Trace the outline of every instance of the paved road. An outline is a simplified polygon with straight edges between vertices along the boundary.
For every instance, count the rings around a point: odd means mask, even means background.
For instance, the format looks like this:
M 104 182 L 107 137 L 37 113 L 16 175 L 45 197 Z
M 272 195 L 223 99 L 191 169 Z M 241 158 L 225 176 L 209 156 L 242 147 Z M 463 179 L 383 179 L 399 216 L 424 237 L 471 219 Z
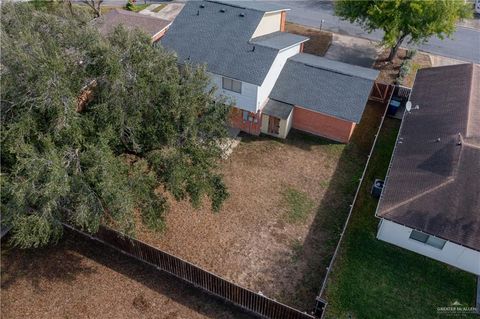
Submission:
M 307 0 L 251 0 L 249 1 L 270 2 L 275 2 L 284 6 L 291 8 L 287 15 L 287 20 L 293 22 L 308 26 L 319 28 L 322 20 L 324 20 L 322 28 L 334 32 L 347 35 L 365 38 L 377 41 L 381 40 L 383 32 L 377 31 L 370 33 L 365 32 L 359 25 L 353 24 L 341 20 L 333 14 L 333 1 Z M 437 38 L 432 38 L 425 44 L 417 46 L 419 49 L 430 53 L 470 62 L 480 63 L 480 30 L 462 27 L 459 26 L 452 39 L 441 40 Z M 104 3 L 112 4 L 125 3 L 126 0 L 106 0 Z M 165 2 L 166 1 L 147 0 L 147 3 Z M 174 2 L 184 2 L 189 0 L 174 0 Z M 143 3 L 143 0 L 137 0 L 138 3 Z
M 305 0 L 289 1 L 276 0 L 273 2 L 278 2 L 291 8 L 287 15 L 287 20 L 304 25 L 319 28 L 322 20 L 324 20 L 322 28 L 337 33 L 366 38 L 377 41 L 382 39 L 383 32 L 377 31 L 371 33 L 367 33 L 358 25 L 341 20 L 333 14 L 333 5 L 332 1 Z M 471 62 L 480 63 L 480 30 L 462 27 L 458 27 L 452 38 L 443 40 L 436 38 L 431 38 L 427 43 L 418 46 L 418 49 L 431 53 Z

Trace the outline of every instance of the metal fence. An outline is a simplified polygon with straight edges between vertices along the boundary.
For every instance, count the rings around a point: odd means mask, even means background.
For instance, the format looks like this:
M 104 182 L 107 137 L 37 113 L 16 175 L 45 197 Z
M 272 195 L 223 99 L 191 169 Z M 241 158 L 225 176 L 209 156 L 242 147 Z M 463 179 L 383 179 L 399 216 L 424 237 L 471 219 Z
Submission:
M 154 266 L 158 269 L 166 272 L 203 290 L 235 305 L 253 314 L 262 318 L 283 319 L 314 319 L 321 315 L 317 312 L 315 316 L 305 313 L 269 298 L 263 295 L 239 286 L 212 273 L 181 259 L 142 242 L 124 235 L 114 230 L 104 227 L 100 227 L 99 231 L 93 237 L 68 225 L 64 226 L 97 241 L 101 242 L 130 256 Z

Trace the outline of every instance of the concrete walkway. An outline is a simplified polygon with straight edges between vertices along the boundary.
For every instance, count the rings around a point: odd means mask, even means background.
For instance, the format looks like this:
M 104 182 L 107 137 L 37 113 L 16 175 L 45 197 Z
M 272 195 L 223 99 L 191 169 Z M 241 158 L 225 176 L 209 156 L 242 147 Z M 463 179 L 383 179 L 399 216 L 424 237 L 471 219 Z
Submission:
M 372 67 L 374 63 L 381 51 L 381 49 L 375 41 L 338 34 L 333 34 L 332 44 L 330 46 L 325 55 L 326 58 L 360 66 L 367 67 Z
M 155 3 L 157 4 L 152 4 L 140 12 L 142 14 L 170 21 L 173 21 L 175 18 L 179 13 L 183 7 L 185 5 L 182 3 L 172 3 L 166 4 L 166 6 L 158 12 L 157 12 L 152 11 L 162 5 L 164 4 L 160 3 Z

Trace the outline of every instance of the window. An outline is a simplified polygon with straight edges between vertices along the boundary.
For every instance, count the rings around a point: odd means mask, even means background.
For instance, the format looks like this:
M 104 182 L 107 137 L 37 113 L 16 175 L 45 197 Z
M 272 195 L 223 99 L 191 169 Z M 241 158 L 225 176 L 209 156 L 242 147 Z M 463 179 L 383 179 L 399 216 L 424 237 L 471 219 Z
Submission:
M 239 93 L 241 93 L 242 86 L 242 82 L 240 81 L 235 80 L 223 77 L 222 80 L 222 87 L 227 90 Z
M 243 111 L 243 121 L 248 121 L 249 117 L 249 112 L 247 111 Z
M 444 246 L 446 242 L 446 240 L 441 239 L 437 237 L 426 234 L 425 233 L 414 230 L 412 230 L 412 231 L 409 238 L 426 244 L 439 249 L 443 249 Z

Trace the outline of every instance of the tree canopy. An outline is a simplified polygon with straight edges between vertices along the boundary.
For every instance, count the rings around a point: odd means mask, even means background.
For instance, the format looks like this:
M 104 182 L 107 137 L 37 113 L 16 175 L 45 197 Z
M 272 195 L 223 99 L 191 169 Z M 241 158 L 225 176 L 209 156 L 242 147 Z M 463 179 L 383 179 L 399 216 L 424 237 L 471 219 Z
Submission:
M 432 36 L 437 36 L 442 39 L 446 36 L 452 35 L 456 27 L 456 22 L 460 19 L 472 16 L 472 8 L 462 0 L 366 0 L 362 1 L 352 0 L 339 0 L 335 2 L 335 13 L 340 17 L 353 23 L 359 23 L 363 28 L 369 32 L 379 29 L 384 30 L 383 44 L 391 48 L 391 51 L 389 59 L 392 60 L 405 38 L 409 37 L 409 42 L 416 43 L 420 43 L 426 41 Z
M 205 197 L 210 198 L 213 210 L 218 210 L 228 194 L 217 166 L 222 153 L 219 141 L 226 137 L 226 124 L 229 107 L 224 100 L 217 99 L 204 68 L 187 66 L 179 68 L 174 55 L 151 45 L 150 37 L 139 31 L 127 31 L 119 27 L 107 37 L 102 37 L 83 14 L 72 14 L 59 6 L 54 14 L 36 10 L 31 5 L 6 3 L 1 8 L 1 156 L 2 222 L 12 226 L 12 243 L 21 247 L 37 247 L 60 239 L 63 221 L 90 232 L 95 232 L 101 223 L 110 224 L 126 232 L 132 232 L 138 215 L 147 226 L 157 229 L 164 227 L 164 215 L 168 208 L 168 193 L 177 200 L 188 199 L 197 207 Z

